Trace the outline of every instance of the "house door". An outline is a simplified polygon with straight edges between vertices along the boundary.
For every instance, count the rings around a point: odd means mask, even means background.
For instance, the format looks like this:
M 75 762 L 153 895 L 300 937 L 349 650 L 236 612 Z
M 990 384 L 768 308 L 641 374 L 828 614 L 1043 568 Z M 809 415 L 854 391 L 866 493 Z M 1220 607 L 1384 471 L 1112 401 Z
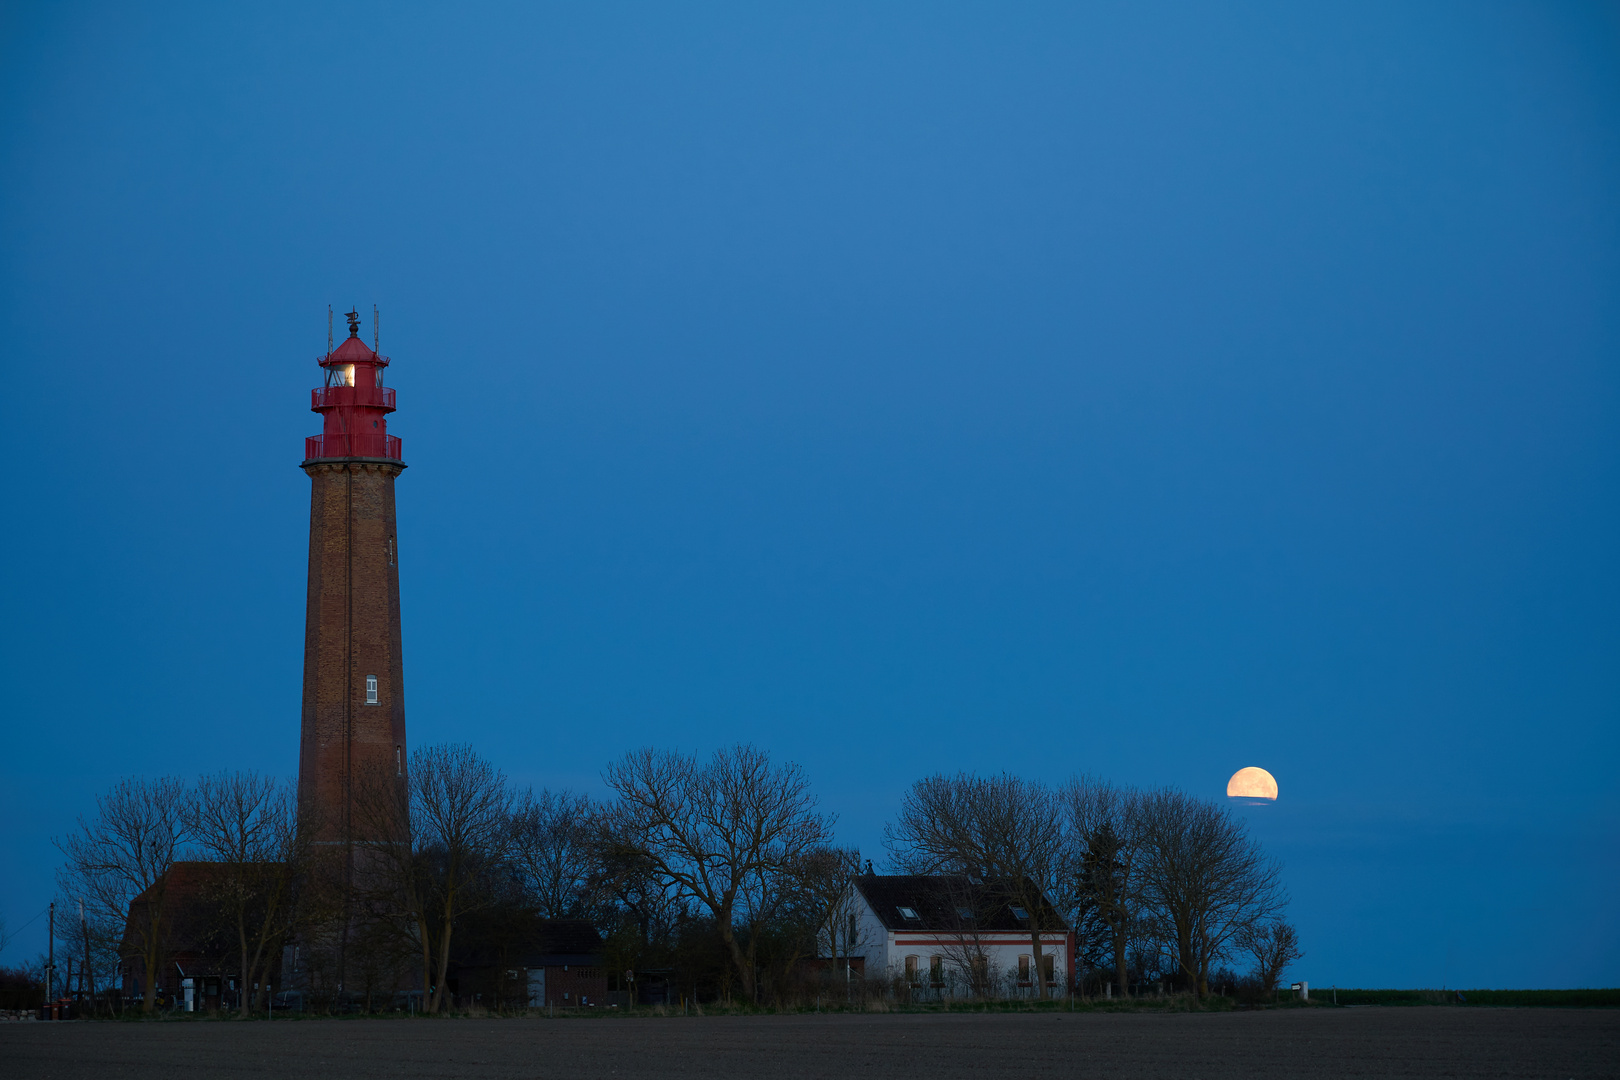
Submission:
M 528 1001 L 529 1007 L 544 1007 L 546 1003 L 545 994 L 545 968 L 527 969 Z

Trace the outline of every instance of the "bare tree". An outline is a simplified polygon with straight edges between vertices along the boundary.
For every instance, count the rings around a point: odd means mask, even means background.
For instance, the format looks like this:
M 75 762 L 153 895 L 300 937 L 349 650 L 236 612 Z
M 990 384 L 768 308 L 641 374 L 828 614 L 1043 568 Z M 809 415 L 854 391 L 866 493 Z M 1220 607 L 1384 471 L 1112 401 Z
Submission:
M 483 878 L 508 852 L 512 795 L 501 772 L 465 745 L 438 745 L 413 750 L 405 778 L 386 769 L 362 778 L 355 793 L 356 844 L 369 856 L 355 874 L 355 887 L 366 903 L 368 920 L 407 918 L 421 951 L 425 1010 L 434 1014 L 442 1008 L 453 933 L 458 918 L 481 905 Z
M 94 815 L 78 819 L 76 830 L 55 843 L 67 859 L 61 873 L 65 893 L 81 897 L 97 920 L 106 923 L 127 925 L 128 940 L 142 959 L 145 988 L 143 1012 L 154 1011 L 158 976 L 163 961 L 166 887 L 169 872 L 187 839 L 183 810 L 187 793 L 186 785 L 177 778 L 133 779 L 121 780 L 107 795 L 98 797 Z
M 417 954 L 425 1009 L 434 984 L 427 851 L 412 827 L 413 788 L 399 765 L 373 764 L 358 772 L 352 785 L 350 818 L 355 850 L 353 857 L 324 843 L 316 861 L 325 891 L 335 897 L 336 921 L 312 936 L 309 964 L 312 977 L 318 970 L 321 982 L 342 981 L 351 939 L 363 953 L 390 951 L 386 945 Z M 418 751 L 412 751 L 410 762 L 413 773 Z M 361 956 L 362 970 L 369 964 Z
M 1174 949 L 1173 960 L 1186 987 L 1201 996 L 1207 993 L 1210 964 L 1224 955 L 1237 934 L 1275 915 L 1286 902 L 1278 869 L 1240 823 L 1223 808 L 1178 791 L 1166 790 L 1144 796 L 1139 805 L 1143 897 L 1161 920 Z
M 608 939 L 616 960 L 624 960 L 623 968 L 647 967 L 645 959 L 662 946 L 666 954 L 674 946 L 690 914 L 691 900 L 667 879 L 641 849 L 617 832 L 610 816 L 599 816 L 593 842 L 598 850 L 597 865 L 587 886 L 592 902 L 592 917 L 602 926 L 620 925 L 620 932 L 609 932 Z M 730 955 L 723 960 L 729 971 Z
M 860 917 L 861 903 L 855 889 L 855 880 L 860 875 L 861 859 L 858 849 L 827 846 L 813 851 L 806 858 L 807 877 L 818 924 L 818 951 L 823 948 L 835 964 L 842 956 L 847 998 L 853 981 L 852 958 L 856 951 L 869 945 Z
M 614 833 L 641 854 L 658 875 L 709 910 L 744 990 L 752 1001 L 756 996 L 755 955 L 756 935 L 750 935 L 747 949 L 737 940 L 735 921 L 748 915 L 749 894 L 761 895 L 772 877 L 784 873 L 807 852 L 827 842 L 831 820 L 815 811 L 816 802 L 801 769 L 795 765 L 773 766 L 765 753 L 749 745 L 718 750 L 706 764 L 679 753 L 648 748 L 630 753 L 606 769 L 604 778 L 620 797 L 610 814 Z
M 1128 995 L 1129 983 L 1127 950 L 1131 940 L 1136 912 L 1141 900 L 1141 869 L 1138 811 L 1140 798 L 1136 793 L 1087 776 L 1067 783 L 1059 794 L 1067 819 L 1069 877 L 1078 906 L 1089 904 L 1106 927 L 1116 986 L 1121 997 Z
M 998 913 L 1005 905 L 1005 898 L 996 886 L 977 874 L 947 874 L 938 879 L 943 925 L 950 936 L 942 944 L 944 959 L 973 998 L 989 998 L 999 995 L 1004 973 L 991 970 L 989 941 L 987 927 L 997 925 Z
M 816 954 L 829 875 L 838 876 L 840 859 L 830 847 L 818 845 L 795 856 L 788 856 L 776 870 L 749 875 L 739 895 L 738 925 L 745 933 L 745 953 L 750 959 L 755 979 L 755 1000 L 762 1000 L 767 989 L 773 992 L 781 1005 L 803 961 Z
M 1064 838 L 1059 803 L 1046 786 L 1005 773 L 992 777 L 936 775 L 916 782 L 903 798 L 897 821 L 886 829 L 886 841 L 900 866 L 917 875 L 950 872 L 987 878 L 1029 931 L 1034 965 L 1031 978 L 1041 999 L 1049 994 L 1043 959 L 1043 933 L 1066 928 L 1049 898 L 1060 876 L 1064 858 Z
M 1254 976 L 1264 994 L 1269 996 L 1274 993 L 1283 971 L 1291 964 L 1306 955 L 1300 947 L 1297 931 L 1291 924 L 1279 917 L 1257 921 L 1244 927 L 1236 934 L 1236 944 L 1255 961 Z
M 244 1016 L 261 1009 L 255 987 L 269 995 L 269 976 L 284 942 L 296 928 L 299 911 L 295 889 L 308 868 L 316 830 L 309 821 L 300 821 L 295 787 L 252 772 L 223 773 L 200 778 L 187 805 L 184 821 L 201 854 L 215 865 L 208 890 L 237 937 L 242 991 L 238 1007 Z
M 598 841 L 598 809 L 588 796 L 565 791 L 556 793 L 544 789 L 525 793 L 512 814 L 510 860 L 522 878 L 525 890 L 542 917 L 558 919 L 581 917 L 590 909 L 596 881 L 600 881 L 601 847 Z
M 432 1012 L 437 1012 L 442 1001 L 455 917 L 475 907 L 478 879 L 505 855 L 509 841 L 511 793 L 501 772 L 465 745 L 431 746 L 412 753 L 410 769 L 412 832 L 423 846 L 438 850 L 442 860 L 440 872 L 428 875 L 428 895 L 436 905 L 440 932 Z

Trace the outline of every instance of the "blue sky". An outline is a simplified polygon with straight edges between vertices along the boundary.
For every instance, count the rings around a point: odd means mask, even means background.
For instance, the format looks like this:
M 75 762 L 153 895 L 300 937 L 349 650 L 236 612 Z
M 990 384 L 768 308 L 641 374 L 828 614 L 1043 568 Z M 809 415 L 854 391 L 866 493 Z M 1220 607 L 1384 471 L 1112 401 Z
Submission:
M 874 854 L 904 785 L 935 770 L 1011 770 L 1055 782 L 1078 771 L 1218 796 L 1235 768 L 1261 764 L 1279 777 L 1279 804 L 1245 812 L 1285 870 L 1307 956 L 1293 973 L 1318 985 L 1580 986 L 1619 981 L 1620 707 L 1620 15 L 1612 4 L 816 5 L 5 5 L 0 12 L 0 447 L 6 456 L 0 639 L 0 915 L 16 928 L 50 899 L 54 835 L 120 774 L 296 769 L 308 502 L 300 460 L 327 308 L 379 305 L 408 469 L 397 489 L 411 741 L 468 741 L 522 783 L 598 790 L 604 762 L 645 743 L 699 750 L 746 739 L 805 766 L 842 839 Z M 44 947 L 36 922 L 0 963 Z

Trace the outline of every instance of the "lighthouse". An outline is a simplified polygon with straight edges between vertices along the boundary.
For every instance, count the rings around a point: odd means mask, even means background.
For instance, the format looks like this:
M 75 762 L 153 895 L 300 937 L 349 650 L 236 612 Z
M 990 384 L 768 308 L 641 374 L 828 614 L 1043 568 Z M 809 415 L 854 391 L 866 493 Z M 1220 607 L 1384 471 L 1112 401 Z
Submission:
M 306 439 L 302 468 L 311 479 L 309 561 L 298 799 L 321 844 L 351 849 L 357 841 L 396 839 L 356 835 L 355 785 L 379 777 L 405 777 L 406 745 L 394 480 L 404 471 L 401 440 L 387 432 L 387 416 L 395 410 L 395 390 L 383 384 L 389 361 L 360 339 L 358 312 L 349 312 L 349 338 L 318 358 L 324 385 L 312 390 L 311 409 L 322 416 L 322 433 Z

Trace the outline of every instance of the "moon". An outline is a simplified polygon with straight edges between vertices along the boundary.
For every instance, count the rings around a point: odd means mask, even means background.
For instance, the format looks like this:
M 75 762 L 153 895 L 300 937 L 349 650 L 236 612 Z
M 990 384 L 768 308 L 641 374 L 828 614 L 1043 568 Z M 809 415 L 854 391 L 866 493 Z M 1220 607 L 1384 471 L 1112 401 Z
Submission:
M 1273 776 L 1263 768 L 1251 766 L 1238 770 L 1229 780 L 1226 791 L 1227 796 L 1233 798 L 1276 800 L 1278 796 L 1278 785 Z

